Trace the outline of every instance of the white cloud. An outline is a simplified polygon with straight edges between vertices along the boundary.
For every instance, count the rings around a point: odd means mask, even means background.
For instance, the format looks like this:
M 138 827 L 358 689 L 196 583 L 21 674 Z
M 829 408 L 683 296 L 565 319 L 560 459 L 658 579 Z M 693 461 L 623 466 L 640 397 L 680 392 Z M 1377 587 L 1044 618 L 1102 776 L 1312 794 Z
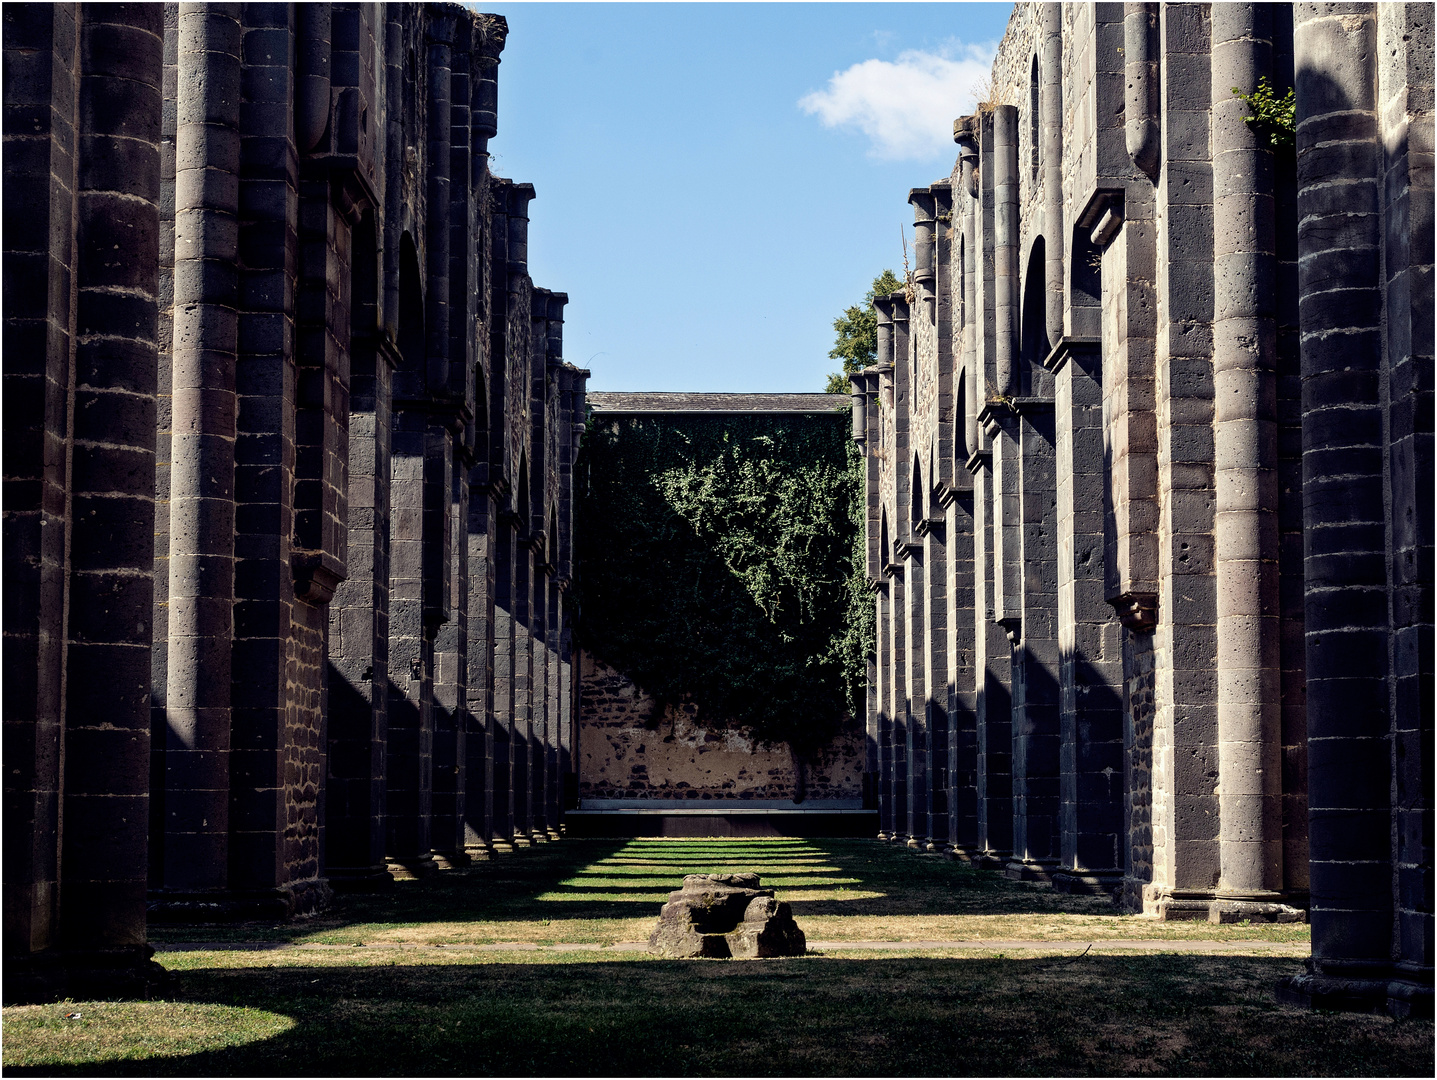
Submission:
M 890 160 L 928 160 L 953 154 L 952 121 L 972 111 L 975 102 L 974 88 L 990 76 L 994 52 L 991 46 L 959 46 L 936 53 L 917 50 L 902 51 L 895 61 L 868 59 L 833 75 L 825 89 L 807 94 L 798 103 L 805 113 L 816 115 L 826 128 L 855 128 L 870 138 L 870 156 Z

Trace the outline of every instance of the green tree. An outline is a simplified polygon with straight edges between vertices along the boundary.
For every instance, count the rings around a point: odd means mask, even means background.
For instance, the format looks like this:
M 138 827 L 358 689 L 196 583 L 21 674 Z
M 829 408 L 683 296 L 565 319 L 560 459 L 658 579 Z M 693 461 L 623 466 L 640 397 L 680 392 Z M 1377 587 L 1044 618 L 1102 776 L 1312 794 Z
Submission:
M 848 307 L 833 323 L 836 334 L 835 345 L 828 357 L 842 361 L 842 373 L 832 373 L 827 379 L 826 393 L 849 394 L 849 377 L 876 361 L 876 315 L 872 303 L 875 296 L 891 294 L 904 288 L 902 280 L 892 270 L 885 270 L 873 282 L 861 305 Z

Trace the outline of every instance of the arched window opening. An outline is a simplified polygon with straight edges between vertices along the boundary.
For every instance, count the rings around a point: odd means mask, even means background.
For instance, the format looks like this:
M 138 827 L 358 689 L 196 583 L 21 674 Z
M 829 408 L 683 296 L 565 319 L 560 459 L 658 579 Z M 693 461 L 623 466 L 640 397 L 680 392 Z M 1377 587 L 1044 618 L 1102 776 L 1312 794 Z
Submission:
M 1024 393 L 1031 393 L 1033 369 L 1045 359 L 1050 347 L 1047 336 L 1046 315 L 1045 245 L 1040 236 L 1034 243 L 1028 261 L 1021 316 L 1021 349 L 1022 387 Z
M 1040 73 L 1038 56 L 1034 54 L 1031 64 L 1029 104 L 1029 132 L 1031 171 L 1031 179 L 1036 184 L 1039 178 L 1041 141 L 1040 132 Z
M 911 518 L 910 527 L 912 535 L 921 535 L 919 527 L 925 516 L 924 511 L 925 502 L 924 498 L 923 477 L 919 455 L 915 453 L 913 461 L 910 491 L 910 498 Z
M 425 353 L 425 314 L 422 281 L 416 247 L 410 234 L 406 231 L 401 238 L 399 280 L 399 324 L 397 330 L 397 344 L 406 369 L 413 372 L 423 372 Z

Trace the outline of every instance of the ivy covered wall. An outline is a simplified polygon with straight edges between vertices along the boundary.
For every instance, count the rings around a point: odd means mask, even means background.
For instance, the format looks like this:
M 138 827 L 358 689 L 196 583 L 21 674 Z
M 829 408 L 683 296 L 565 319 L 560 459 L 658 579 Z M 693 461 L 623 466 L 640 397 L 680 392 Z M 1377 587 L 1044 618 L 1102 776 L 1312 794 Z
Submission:
M 828 760 L 835 739 L 860 717 L 867 653 L 873 642 L 873 604 L 864 584 L 861 459 L 849 438 L 848 412 L 816 414 L 642 414 L 592 418 L 579 463 L 576 588 L 582 649 L 601 665 L 619 672 L 652 700 L 650 726 L 657 728 L 665 714 L 678 709 L 712 732 L 730 731 L 763 744 L 786 744 L 800 762 Z

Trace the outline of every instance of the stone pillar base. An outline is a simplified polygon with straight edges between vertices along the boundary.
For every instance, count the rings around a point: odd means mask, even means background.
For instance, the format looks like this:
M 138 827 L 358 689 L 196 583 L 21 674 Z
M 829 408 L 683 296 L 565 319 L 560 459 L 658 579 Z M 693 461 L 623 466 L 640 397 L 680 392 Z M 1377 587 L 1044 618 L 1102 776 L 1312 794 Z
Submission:
M 108 949 L 67 951 L 51 950 L 25 957 L 7 957 L 4 964 L 3 1001 L 4 1005 L 44 1003 L 65 999 L 149 999 L 170 986 L 172 975 L 151 959 L 155 950 L 147 944 Z
M 534 843 L 530 836 L 526 834 L 516 834 L 511 841 L 513 849 L 517 850 L 522 849 L 527 849 L 533 847 Z
M 327 870 L 327 877 L 334 893 L 364 893 L 384 891 L 393 886 L 394 880 L 386 865 L 381 863 L 362 867 L 332 867 Z
M 1308 914 L 1303 908 L 1276 901 L 1231 900 L 1218 898 L 1211 903 L 1208 910 L 1208 921 L 1213 924 L 1236 924 L 1244 922 L 1289 923 L 1306 923 Z
M 390 857 L 387 868 L 396 880 L 414 880 L 427 878 L 438 872 L 439 867 L 431 853 L 420 856 L 400 858 Z
M 1003 868 L 1003 875 L 1011 880 L 1015 880 L 1051 883 L 1053 874 L 1057 867 L 1057 860 L 1034 860 L 1010 859 Z
M 551 841 L 557 841 L 563 838 L 560 830 L 550 827 L 547 831 L 547 838 Z
M 1387 1014 L 1396 1018 L 1432 1019 L 1434 1012 L 1434 991 L 1430 971 L 1424 980 L 1389 965 L 1364 965 L 1349 971 L 1320 969 L 1326 966 L 1315 958 L 1307 960 L 1308 972 L 1277 985 L 1276 994 L 1279 1001 L 1305 1008 Z
M 1215 924 L 1235 924 L 1243 922 L 1307 922 L 1306 908 L 1287 902 L 1291 900 L 1305 904 L 1306 896 L 1274 893 L 1243 897 L 1225 896 L 1202 890 L 1180 890 L 1148 884 L 1142 887 L 1142 912 L 1163 921 L 1205 921 Z
M 515 849 L 515 845 L 508 839 L 496 838 L 490 841 L 489 846 L 490 850 L 496 855 L 505 855 L 512 854 Z
M 1115 899 L 1123 885 L 1123 876 L 1120 870 L 1065 870 L 1054 870 L 1051 879 L 1056 892 L 1073 895 L 1106 895 Z
M 945 858 L 970 866 L 976 866 L 978 858 L 980 853 L 976 849 L 956 844 L 950 844 L 943 847 L 941 852 Z
M 1011 852 L 995 850 L 984 850 L 975 854 L 973 861 L 980 868 L 1002 873 L 1012 857 Z
M 447 870 L 464 869 L 471 865 L 471 860 L 466 850 L 447 852 L 433 852 L 434 864 L 441 870 Z
M 298 917 L 315 914 L 327 908 L 332 900 L 333 892 L 327 877 L 291 883 L 271 889 L 194 891 L 156 890 L 149 892 L 147 904 L 148 918 L 153 923 L 221 923 L 256 920 L 282 922 Z
M 471 863 L 491 860 L 496 853 L 492 845 L 486 841 L 481 843 L 473 843 L 466 845 L 465 852 Z

